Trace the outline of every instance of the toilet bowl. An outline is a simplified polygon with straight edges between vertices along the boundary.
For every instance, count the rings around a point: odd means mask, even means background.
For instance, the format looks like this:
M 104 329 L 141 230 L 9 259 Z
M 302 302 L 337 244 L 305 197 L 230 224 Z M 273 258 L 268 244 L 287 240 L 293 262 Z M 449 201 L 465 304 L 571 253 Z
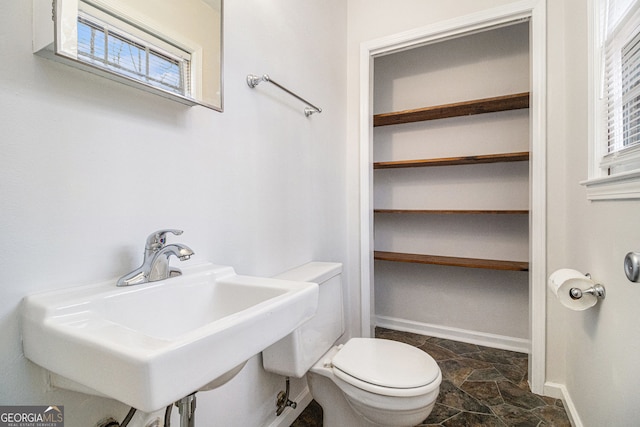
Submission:
M 343 393 L 343 398 L 360 419 L 350 422 L 348 426 L 414 426 L 426 419 L 433 407 L 437 398 L 441 381 L 441 373 L 435 361 L 426 353 L 409 345 L 388 340 L 368 338 L 352 338 L 343 346 L 335 346 L 317 363 L 311 368 L 307 376 L 312 396 L 321 404 L 326 394 L 334 397 L 339 390 Z M 329 409 L 329 415 L 335 411 L 335 402 L 324 405 Z M 325 420 L 326 425 L 348 425 L 339 419 L 333 424 Z M 317 385 L 321 381 L 319 377 L 327 378 L 332 384 Z
M 301 377 L 306 376 L 311 395 L 323 408 L 323 427 L 415 426 L 427 418 L 435 403 L 442 378 L 440 370 L 434 359 L 425 352 L 404 343 L 374 338 L 353 338 L 342 345 L 334 345 L 344 331 L 342 304 L 341 264 L 312 262 L 281 274 L 277 278 L 315 282 L 319 284 L 319 301 L 317 315 L 288 336 L 263 351 L 263 365 L 265 370 L 286 376 Z

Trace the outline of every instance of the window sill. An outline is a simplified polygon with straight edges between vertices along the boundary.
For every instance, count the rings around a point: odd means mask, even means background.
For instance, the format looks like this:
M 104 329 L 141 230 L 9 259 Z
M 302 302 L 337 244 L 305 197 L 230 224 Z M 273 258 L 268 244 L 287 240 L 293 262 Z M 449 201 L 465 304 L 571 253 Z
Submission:
M 621 173 L 615 175 L 589 179 L 585 181 L 580 182 L 580 184 L 586 186 L 587 194 L 587 199 L 592 201 L 603 200 L 623 200 L 640 199 L 640 171 L 636 171 Z

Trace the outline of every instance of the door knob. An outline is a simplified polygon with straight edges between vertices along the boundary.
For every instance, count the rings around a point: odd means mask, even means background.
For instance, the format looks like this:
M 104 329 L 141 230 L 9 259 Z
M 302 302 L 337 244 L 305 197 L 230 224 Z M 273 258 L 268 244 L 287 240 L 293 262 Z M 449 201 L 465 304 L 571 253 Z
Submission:
M 624 267 L 625 273 L 628 279 L 633 282 L 638 282 L 640 279 L 640 253 L 636 252 L 630 252 L 625 256 L 624 263 Z

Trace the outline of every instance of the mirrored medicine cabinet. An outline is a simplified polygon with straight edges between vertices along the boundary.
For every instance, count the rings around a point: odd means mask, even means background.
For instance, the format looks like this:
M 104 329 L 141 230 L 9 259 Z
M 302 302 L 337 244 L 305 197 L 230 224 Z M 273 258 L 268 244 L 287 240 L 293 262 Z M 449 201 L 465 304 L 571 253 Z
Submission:
M 222 0 L 52 0 L 33 0 L 33 48 L 35 53 L 134 87 L 189 105 L 200 105 L 222 112 L 223 89 L 222 84 L 222 28 Z

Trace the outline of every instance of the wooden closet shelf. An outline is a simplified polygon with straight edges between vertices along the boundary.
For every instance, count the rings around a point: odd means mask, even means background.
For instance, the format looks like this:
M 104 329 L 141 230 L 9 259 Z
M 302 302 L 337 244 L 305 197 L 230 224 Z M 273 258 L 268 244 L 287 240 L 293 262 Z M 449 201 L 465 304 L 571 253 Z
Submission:
M 516 271 L 528 271 L 529 267 L 529 263 L 520 261 L 492 260 L 486 259 L 464 258 L 432 255 L 417 254 L 399 253 L 394 252 L 374 251 L 374 259 L 377 260 L 437 265 L 486 269 Z
M 438 214 L 442 215 L 455 214 L 486 214 L 490 215 L 497 214 L 508 214 L 525 215 L 529 214 L 529 210 L 479 210 L 457 209 L 447 210 L 437 209 L 374 209 L 374 213 L 389 214 Z
M 425 159 L 377 162 L 373 164 L 373 169 L 403 168 L 416 167 L 444 166 L 461 165 L 491 163 L 506 162 L 529 161 L 529 152 L 516 152 L 514 153 L 506 153 L 483 155 L 443 158 Z
M 529 108 L 529 92 L 515 94 L 495 97 L 462 102 L 408 110 L 387 113 L 377 114 L 373 116 L 373 127 L 424 121 L 479 114 L 511 110 Z

